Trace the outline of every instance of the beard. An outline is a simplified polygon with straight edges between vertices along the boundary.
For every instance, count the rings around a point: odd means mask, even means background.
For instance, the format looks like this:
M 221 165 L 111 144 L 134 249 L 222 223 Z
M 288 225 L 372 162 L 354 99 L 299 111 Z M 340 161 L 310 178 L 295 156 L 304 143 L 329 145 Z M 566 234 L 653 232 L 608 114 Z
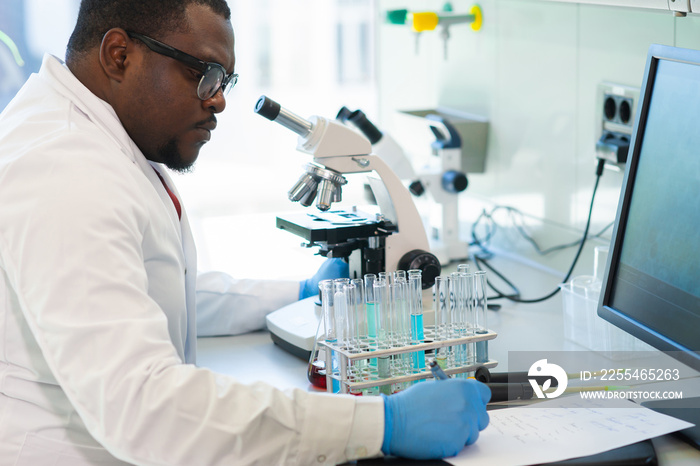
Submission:
M 163 163 L 170 169 L 180 173 L 189 173 L 193 171 L 194 161 L 188 162 L 184 161 L 182 156 L 178 148 L 175 140 L 171 139 L 167 143 L 160 147 L 158 149 L 159 160 L 163 160 Z

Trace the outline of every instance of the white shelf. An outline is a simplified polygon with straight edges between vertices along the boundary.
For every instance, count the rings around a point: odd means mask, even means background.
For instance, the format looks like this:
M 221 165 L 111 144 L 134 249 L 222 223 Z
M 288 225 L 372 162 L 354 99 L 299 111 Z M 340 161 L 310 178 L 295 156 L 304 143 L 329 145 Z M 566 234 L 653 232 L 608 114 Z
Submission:
M 566 3 L 588 4 L 605 6 L 624 7 L 648 9 L 672 12 L 680 15 L 692 13 L 696 14 L 700 13 L 700 0 L 542 0 L 544 1 Z

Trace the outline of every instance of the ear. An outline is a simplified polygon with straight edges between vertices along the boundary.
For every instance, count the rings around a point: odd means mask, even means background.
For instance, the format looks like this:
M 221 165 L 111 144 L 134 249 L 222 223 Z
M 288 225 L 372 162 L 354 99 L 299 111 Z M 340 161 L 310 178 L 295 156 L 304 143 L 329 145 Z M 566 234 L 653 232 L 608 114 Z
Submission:
M 118 82 L 122 82 L 127 65 L 129 56 L 135 49 L 132 41 L 124 29 L 118 28 L 113 28 L 105 33 L 100 48 L 99 56 L 101 66 L 108 77 Z

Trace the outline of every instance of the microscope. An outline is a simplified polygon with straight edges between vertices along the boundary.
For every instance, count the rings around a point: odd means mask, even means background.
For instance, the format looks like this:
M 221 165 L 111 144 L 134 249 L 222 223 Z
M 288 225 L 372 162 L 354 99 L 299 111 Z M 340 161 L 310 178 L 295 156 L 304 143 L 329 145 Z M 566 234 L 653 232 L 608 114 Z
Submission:
M 430 230 L 430 240 L 433 251 L 443 264 L 458 260 L 466 260 L 469 255 L 467 242 L 460 238 L 459 209 L 459 194 L 466 190 L 468 183 L 462 162 L 462 139 L 458 131 L 448 118 L 437 113 L 430 113 L 424 116 L 436 140 L 430 145 L 433 156 L 428 164 L 418 170 L 418 178 L 410 184 L 409 189 L 412 194 L 418 197 L 429 196 L 435 205 L 428 210 L 429 214 L 426 223 Z
M 314 203 L 318 211 L 277 216 L 277 227 L 302 237 L 309 247 L 319 247 L 319 254 L 328 257 L 339 257 L 349 262 L 350 278 L 362 278 L 365 274 L 415 269 L 422 270 L 423 290 L 430 289 L 441 270 L 440 262 L 429 250 L 429 242 L 420 216 L 409 191 L 385 161 L 372 153 L 372 145 L 366 137 L 354 129 L 336 120 L 315 116 L 305 119 L 289 111 L 263 95 L 256 104 L 255 112 L 289 129 L 298 135 L 297 150 L 313 155 L 313 161 L 306 165 L 304 172 L 288 193 L 289 199 L 306 207 Z M 285 307 L 268 315 L 267 324 L 274 342 L 293 354 L 305 359 L 310 357 L 320 320 L 320 311 L 315 303 L 318 297 L 312 297 Z M 342 200 L 342 187 L 347 183 L 346 174 L 368 173 L 368 182 L 380 211 L 373 215 L 361 212 L 354 208 L 350 210 L 331 209 L 332 204 Z

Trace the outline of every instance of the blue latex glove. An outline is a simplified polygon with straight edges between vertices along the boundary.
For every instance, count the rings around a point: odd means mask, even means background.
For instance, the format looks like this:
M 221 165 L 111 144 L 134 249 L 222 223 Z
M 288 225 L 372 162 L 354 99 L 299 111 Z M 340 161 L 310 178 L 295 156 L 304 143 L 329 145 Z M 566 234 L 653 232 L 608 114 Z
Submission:
M 486 406 L 491 396 L 490 389 L 484 384 L 472 379 L 427 380 L 419 383 L 402 392 L 389 396 L 383 395 L 385 410 L 385 431 L 382 449 L 383 454 L 416 459 L 437 459 L 456 455 L 467 445 L 473 444 L 477 440 L 479 432 L 489 424 L 489 417 L 486 411 Z
M 329 258 L 324 262 L 313 277 L 300 282 L 299 300 L 319 294 L 318 286 L 319 282 L 326 279 L 347 278 L 349 277 L 349 266 L 345 261 L 339 258 Z

